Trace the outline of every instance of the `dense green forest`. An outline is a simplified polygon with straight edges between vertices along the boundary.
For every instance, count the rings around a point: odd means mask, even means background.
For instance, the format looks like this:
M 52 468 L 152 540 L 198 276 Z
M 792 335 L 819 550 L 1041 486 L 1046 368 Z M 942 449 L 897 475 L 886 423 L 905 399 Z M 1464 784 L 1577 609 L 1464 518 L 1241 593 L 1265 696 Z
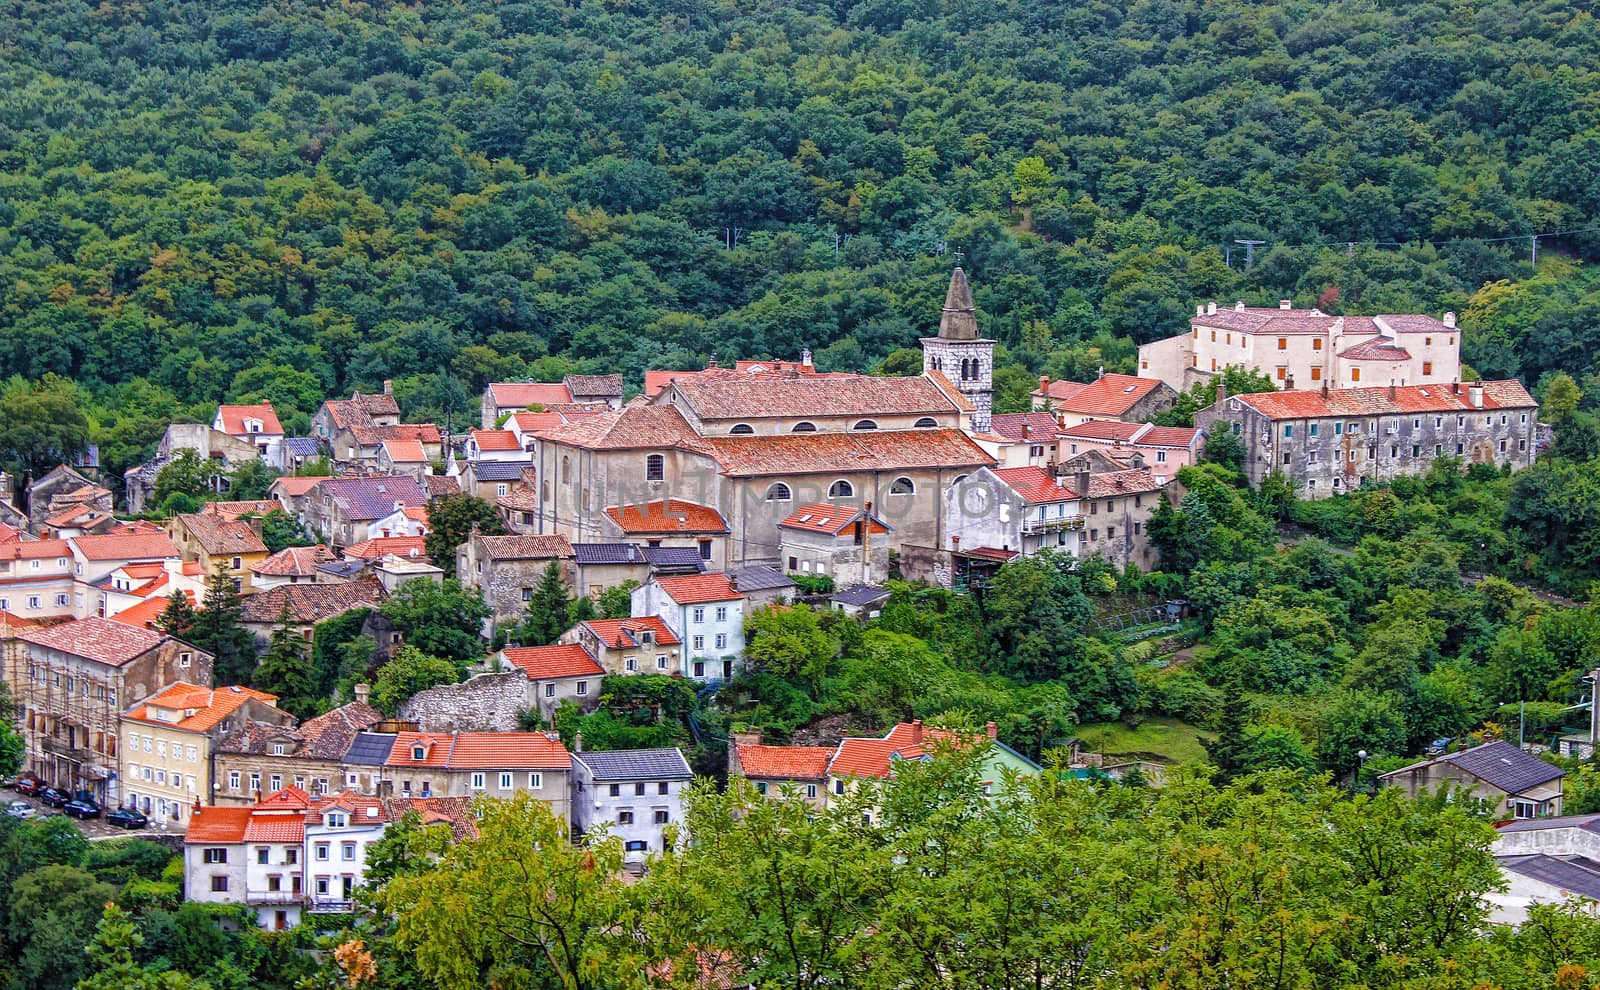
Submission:
M 1525 234 L 1590 227 L 1600 213 L 1600 131 L 1596 125 L 1600 26 L 1576 3 L 1339 3 L 1158 0 L 1128 4 L 973 0 L 557 2 L 63 4 L 7 2 L 0 61 L 0 375 L 73 380 L 109 466 L 140 459 L 165 421 L 225 399 L 271 398 L 293 428 L 324 395 L 393 381 L 409 416 L 465 415 L 486 379 L 619 369 L 636 385 L 643 368 L 814 350 L 824 368 L 908 370 L 905 348 L 934 321 L 949 266 L 959 256 L 973 273 L 985 328 L 1003 342 L 1001 407 L 1015 407 L 1037 373 L 1080 378 L 1132 364 L 1132 343 L 1175 331 L 1196 301 L 1290 297 L 1340 312 L 1462 311 L 1467 362 L 1485 375 L 1593 374 L 1600 289 L 1577 261 L 1600 252 L 1600 231 L 1541 240 L 1545 269 L 1534 278 Z M 1267 241 L 1249 272 L 1222 249 L 1244 237 Z

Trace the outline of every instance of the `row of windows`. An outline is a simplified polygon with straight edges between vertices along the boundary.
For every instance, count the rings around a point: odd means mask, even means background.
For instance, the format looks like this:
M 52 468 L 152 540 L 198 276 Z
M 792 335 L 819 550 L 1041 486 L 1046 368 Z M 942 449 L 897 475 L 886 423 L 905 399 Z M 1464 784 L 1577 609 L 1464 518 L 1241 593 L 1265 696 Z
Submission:
M 142 745 L 144 753 L 152 753 L 152 741 L 155 755 L 166 757 L 168 748 L 166 741 L 149 736 L 141 736 L 136 733 L 131 733 L 129 737 L 129 751 L 138 751 Z M 185 747 L 176 743 L 172 744 L 172 758 L 177 759 L 185 759 L 189 762 L 196 762 L 198 756 L 196 747 L 192 745 Z
M 475 790 L 482 790 L 486 788 L 487 774 L 483 772 L 474 772 L 471 776 L 471 788 Z M 509 790 L 513 788 L 514 774 L 510 772 L 501 772 L 498 776 L 498 784 L 500 789 Z M 527 776 L 527 788 L 532 789 L 542 788 L 542 774 L 537 772 L 529 772 Z
M 645 796 L 647 785 L 643 782 L 636 782 L 631 786 L 634 796 Z M 608 785 L 609 797 L 620 797 L 622 784 L 612 783 Z M 669 794 L 669 782 L 662 781 L 657 783 L 657 792 L 660 796 Z
M 631 825 L 635 823 L 635 813 L 631 810 L 625 810 L 617 812 L 617 825 Z M 653 813 L 654 824 L 661 825 L 669 823 L 670 819 L 669 811 L 662 809 L 656 809 Z
M 705 607 L 696 606 L 692 611 L 692 622 L 696 624 L 703 624 L 706 620 L 707 611 Z M 723 623 L 727 621 L 729 616 L 728 606 L 717 606 L 714 611 L 714 618 L 716 622 Z
M 25 598 L 25 608 L 31 610 L 42 608 L 42 596 L 36 595 L 30 595 Z M 54 595 L 53 604 L 57 607 L 63 607 L 69 605 L 69 595 L 64 593 Z M 0 611 L 11 611 L 11 602 L 9 598 L 0 598 Z
M 1319 459 L 1319 452 L 1313 450 L 1306 453 L 1306 463 L 1317 463 Z M 1397 444 L 1390 444 L 1390 458 L 1396 459 L 1400 457 L 1401 446 Z M 1376 445 L 1368 445 L 1366 459 L 1376 460 L 1378 456 Z M 1422 446 L 1414 443 L 1411 447 L 1411 458 L 1418 458 L 1422 456 Z M 1467 453 L 1465 444 L 1457 442 L 1453 453 L 1457 456 L 1463 456 Z M 1498 445 L 1498 453 L 1509 453 L 1508 440 L 1499 440 Z M 1443 456 L 1445 452 L 1445 444 L 1434 444 L 1434 456 Z M 1348 452 L 1348 462 L 1357 463 L 1359 451 L 1353 449 Z M 1282 463 L 1286 465 L 1292 464 L 1292 453 L 1286 451 L 1282 456 Z M 1525 438 L 1518 441 L 1518 451 L 1526 451 L 1528 446 Z M 1339 454 L 1335 452 L 1332 461 L 1340 461 Z
M 717 633 L 714 638 L 715 648 L 720 650 L 728 648 L 729 640 L 727 633 Z M 705 635 L 696 635 L 692 637 L 692 649 L 698 652 L 705 649 Z
M 168 775 L 167 770 L 134 764 L 129 767 L 128 776 L 129 780 L 141 780 L 165 786 L 168 782 Z M 174 771 L 171 775 L 171 786 L 176 787 L 184 787 L 185 774 Z M 196 778 L 192 775 L 187 775 L 187 791 L 196 792 Z
M 913 495 L 916 489 L 912 479 L 903 476 L 895 479 L 889 487 L 888 494 L 892 496 Z M 784 483 L 776 483 L 769 487 L 765 497 L 765 501 L 791 501 L 793 496 L 791 487 Z M 828 489 L 828 498 L 852 498 L 855 494 L 853 485 L 844 479 L 838 479 Z
M 1333 424 L 1335 435 L 1354 434 L 1361 432 L 1361 422 L 1351 421 L 1347 428 L 1345 423 L 1337 422 Z M 1321 424 L 1313 422 L 1307 425 L 1307 436 L 1318 437 Z M 1291 423 L 1283 425 L 1283 437 L 1292 438 L 1295 434 L 1295 426 Z M 1367 433 L 1378 433 L 1379 423 L 1376 419 L 1367 421 Z M 1457 429 L 1467 427 L 1466 415 L 1459 414 L 1455 417 Z M 1434 416 L 1433 425 L 1435 429 L 1442 429 L 1444 425 L 1444 416 Z M 1495 414 L 1485 415 L 1484 426 L 1491 428 L 1495 425 Z M 1503 413 L 1499 415 L 1499 425 L 1509 425 L 1509 414 Z M 1413 419 L 1412 425 L 1414 430 L 1422 428 L 1423 420 L 1420 416 Z M 1519 423 L 1525 426 L 1528 422 L 1528 414 L 1524 413 L 1519 416 Z

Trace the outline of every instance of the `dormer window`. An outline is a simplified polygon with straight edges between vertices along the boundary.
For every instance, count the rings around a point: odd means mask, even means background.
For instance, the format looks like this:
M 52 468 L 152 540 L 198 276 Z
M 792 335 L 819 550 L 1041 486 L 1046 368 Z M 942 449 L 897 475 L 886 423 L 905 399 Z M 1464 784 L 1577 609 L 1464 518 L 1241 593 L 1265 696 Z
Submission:
M 329 812 L 324 817 L 326 826 L 331 829 L 342 828 L 348 823 L 346 817 L 343 813 L 335 812 Z
M 412 758 L 417 761 L 423 761 L 426 757 L 426 747 L 420 746 L 415 746 L 412 751 Z
M 730 435 L 753 435 L 755 431 L 750 424 L 742 423 L 737 423 L 730 430 Z
M 272 752 L 274 756 L 281 756 L 285 755 L 286 748 L 283 743 L 274 743 L 272 747 Z
M 814 423 L 807 421 L 803 421 L 795 424 L 791 429 L 792 433 L 813 433 L 818 430 Z

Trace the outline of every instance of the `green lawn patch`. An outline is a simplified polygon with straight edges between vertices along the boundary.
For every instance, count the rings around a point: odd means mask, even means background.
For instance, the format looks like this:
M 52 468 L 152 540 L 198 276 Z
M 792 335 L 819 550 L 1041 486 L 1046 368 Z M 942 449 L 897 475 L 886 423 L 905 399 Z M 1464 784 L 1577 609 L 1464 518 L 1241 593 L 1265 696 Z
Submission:
M 1211 739 L 1212 735 L 1182 721 L 1170 718 L 1149 718 L 1133 729 L 1121 722 L 1096 723 L 1081 725 L 1075 734 L 1082 742 L 1084 752 L 1104 753 L 1107 762 L 1138 759 L 1173 764 L 1203 761 L 1206 756 L 1201 739 Z

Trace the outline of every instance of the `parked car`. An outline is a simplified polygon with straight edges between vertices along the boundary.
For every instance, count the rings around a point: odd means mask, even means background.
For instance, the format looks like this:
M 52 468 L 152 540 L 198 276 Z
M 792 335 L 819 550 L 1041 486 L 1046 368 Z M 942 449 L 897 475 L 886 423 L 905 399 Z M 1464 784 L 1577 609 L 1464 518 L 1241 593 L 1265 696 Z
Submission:
M 148 817 L 136 809 L 132 808 L 117 808 L 106 815 L 105 820 L 108 824 L 117 826 L 129 830 L 146 828 L 149 823 Z
M 97 804 L 90 801 L 74 800 L 66 803 L 62 808 L 66 815 L 82 820 L 98 818 L 101 813 L 101 809 Z
M 37 796 L 44 805 L 51 808 L 62 808 L 72 800 L 71 796 L 64 792 L 51 787 L 45 787 L 38 792 Z
M 0 789 L 15 789 L 17 781 L 13 776 L 0 776 Z
M 32 818 L 35 814 L 34 808 L 28 803 L 21 801 L 13 801 L 8 803 L 4 810 L 6 815 L 14 818 L 23 819 Z
M 36 795 L 46 787 L 44 781 L 36 775 L 30 774 L 25 774 L 16 782 L 15 789 L 20 793 L 31 796 Z

